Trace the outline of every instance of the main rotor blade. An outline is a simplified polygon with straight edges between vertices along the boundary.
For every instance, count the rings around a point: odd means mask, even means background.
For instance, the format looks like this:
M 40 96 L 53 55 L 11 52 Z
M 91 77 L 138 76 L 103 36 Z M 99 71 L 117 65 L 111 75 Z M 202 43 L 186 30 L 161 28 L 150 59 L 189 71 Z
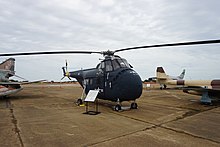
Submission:
M 209 44 L 213 44 L 220 43 L 220 39 L 218 40 L 208 40 L 200 41 L 186 42 L 174 43 L 162 44 L 152 45 L 142 46 L 132 47 L 126 48 L 115 50 L 115 52 L 117 52 L 136 49 L 153 48 L 160 47 L 175 46 L 181 46 L 192 45 L 196 45 Z
M 87 51 L 44 51 L 40 52 L 27 52 L 11 53 L 3 53 L 1 54 L 0 52 L 0 56 L 15 56 L 30 55 L 43 55 L 50 54 L 48 55 L 53 54 L 90 54 L 95 53 L 102 54 L 101 52 Z
M 102 52 L 88 51 L 44 51 L 40 52 L 36 51 L 37 52 L 27 52 L 9 53 L 0 53 L 0 56 L 13 56 L 30 55 L 35 55 L 52 54 L 89 54 L 96 53 L 104 55 L 114 55 L 114 53 L 122 51 L 137 49 L 152 48 L 160 47 L 175 46 L 179 46 L 194 45 L 211 44 L 213 44 L 220 43 L 220 39 L 218 40 L 205 40 L 201 41 L 185 42 L 176 43 L 160 44 L 153 45 L 141 46 L 133 47 L 118 49 L 114 51 L 106 51 Z

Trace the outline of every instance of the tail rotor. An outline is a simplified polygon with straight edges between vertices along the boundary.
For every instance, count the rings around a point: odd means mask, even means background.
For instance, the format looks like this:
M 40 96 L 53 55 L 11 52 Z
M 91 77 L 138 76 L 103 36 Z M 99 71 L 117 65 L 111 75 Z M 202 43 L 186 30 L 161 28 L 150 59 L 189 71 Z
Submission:
M 67 69 L 68 64 L 66 59 L 66 66 L 64 67 L 62 67 L 63 73 L 64 76 L 60 79 L 62 80 L 66 77 L 68 77 L 69 81 L 70 79 L 71 81 L 70 74 L 68 71 L 68 67 Z

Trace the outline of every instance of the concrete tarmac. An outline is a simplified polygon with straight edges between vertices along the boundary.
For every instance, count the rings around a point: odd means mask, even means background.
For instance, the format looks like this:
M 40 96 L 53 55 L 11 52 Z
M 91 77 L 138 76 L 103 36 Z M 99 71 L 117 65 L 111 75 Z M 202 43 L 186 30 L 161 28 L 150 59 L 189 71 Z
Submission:
M 98 108 L 101 113 L 97 115 L 91 115 L 83 114 L 85 111 L 85 107 L 76 105 L 75 102 L 81 95 L 82 89 L 76 85 L 35 85 L 25 85 L 23 90 L 15 95 L 11 95 L 9 99 L 0 99 L 0 146 L 8 147 L 15 146 L 27 147 L 31 146 L 35 147 L 46 146 L 61 147 L 90 146 L 94 147 L 113 146 L 124 146 L 128 147 L 141 146 L 181 146 L 194 146 L 220 146 L 220 103 L 215 103 L 211 106 L 201 105 L 199 101 L 200 97 L 183 93 L 181 90 L 170 90 L 144 89 L 142 95 L 137 101 L 138 105 L 138 109 L 134 110 L 127 110 L 131 102 L 122 102 L 124 110 L 120 112 L 113 112 L 114 102 L 99 100 Z M 94 105 L 90 103 L 89 110 L 95 110 Z

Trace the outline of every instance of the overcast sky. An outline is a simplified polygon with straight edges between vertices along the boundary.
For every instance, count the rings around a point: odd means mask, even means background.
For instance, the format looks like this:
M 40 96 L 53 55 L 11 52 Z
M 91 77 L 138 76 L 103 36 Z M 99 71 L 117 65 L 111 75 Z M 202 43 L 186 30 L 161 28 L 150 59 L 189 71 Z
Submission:
M 220 0 L 202 0 L 198 1 L 194 0 L 97 0 L 14 0 L 0 0 L 0 53 L 6 53 L 15 52 L 38 51 L 71 50 L 104 51 L 136 46 L 178 42 L 203 40 L 212 39 L 220 39 Z M 116 54 L 126 59 L 140 75 L 143 80 L 155 75 L 156 66 L 163 66 L 166 72 L 170 75 L 178 75 L 186 68 L 186 79 L 213 79 L 220 78 L 220 49 L 219 51 L 220 44 L 216 45 L 208 45 L 159 48 L 120 52 Z M 61 67 L 65 65 L 65 60 L 68 59 L 69 70 L 75 70 L 95 67 L 103 57 L 99 54 L 83 55 L 76 54 L 74 55 L 59 55 L 25 56 L 15 57 L 16 61 L 16 74 L 30 80 L 45 79 L 59 81 L 62 76 L 62 72 Z M 0 57 L 0 61 L 4 61 L 7 57 Z

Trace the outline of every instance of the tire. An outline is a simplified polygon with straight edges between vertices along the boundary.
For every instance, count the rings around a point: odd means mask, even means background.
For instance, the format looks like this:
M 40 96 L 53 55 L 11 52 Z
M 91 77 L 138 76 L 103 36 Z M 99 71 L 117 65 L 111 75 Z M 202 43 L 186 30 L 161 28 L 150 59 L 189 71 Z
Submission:
M 78 99 L 76 103 L 77 103 L 78 106 L 83 104 L 83 103 L 82 99 Z
M 120 111 L 121 109 L 121 105 L 117 104 L 114 109 L 116 111 Z
M 138 107 L 137 103 L 131 103 L 131 107 L 129 108 L 133 109 L 137 109 Z

